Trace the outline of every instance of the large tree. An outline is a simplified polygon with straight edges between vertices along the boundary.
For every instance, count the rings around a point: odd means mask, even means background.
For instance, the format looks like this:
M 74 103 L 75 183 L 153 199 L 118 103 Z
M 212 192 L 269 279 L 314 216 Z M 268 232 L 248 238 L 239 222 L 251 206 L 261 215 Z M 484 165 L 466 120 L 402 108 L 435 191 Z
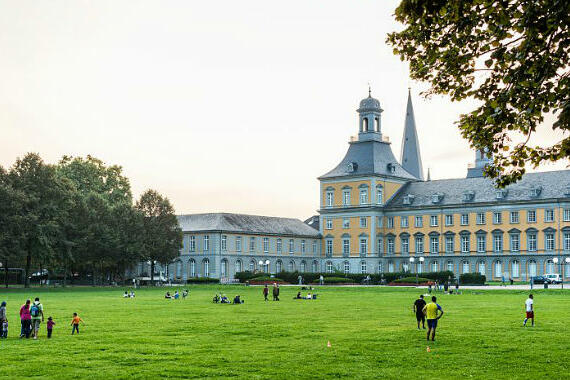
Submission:
M 394 53 L 410 62 L 410 74 L 413 79 L 430 82 L 431 87 L 427 94 L 447 94 L 454 101 L 470 98 L 477 100 L 480 105 L 471 112 L 460 117 L 458 125 L 462 134 L 474 148 L 492 152 L 493 164 L 486 169 L 486 175 L 496 179 L 498 185 L 503 186 L 520 179 L 524 173 L 527 163 L 535 167 L 544 161 L 556 161 L 570 157 L 570 136 L 550 146 L 530 146 L 529 139 L 544 120 L 545 115 L 552 114 L 555 119 L 551 129 L 566 132 L 570 129 L 570 1 L 546 0 L 403 0 L 395 11 L 396 20 L 404 24 L 404 30 L 389 34 L 387 40 L 394 48 Z
M 145 260 L 150 261 L 151 265 L 150 271 L 151 283 L 154 283 L 154 274 L 155 262 L 167 264 L 178 256 L 182 243 L 182 232 L 179 226 L 173 207 L 167 198 L 162 196 L 157 192 L 153 190 L 147 190 L 140 198 L 135 207 L 142 213 L 144 230 L 143 241 L 143 253 Z

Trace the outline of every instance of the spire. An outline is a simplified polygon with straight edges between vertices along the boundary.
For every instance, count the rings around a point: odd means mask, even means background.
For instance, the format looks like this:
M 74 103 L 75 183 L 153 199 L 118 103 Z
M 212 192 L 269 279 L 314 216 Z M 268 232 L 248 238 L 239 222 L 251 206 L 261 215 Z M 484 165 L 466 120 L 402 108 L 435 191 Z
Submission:
M 405 170 L 419 179 L 423 181 L 423 170 L 420 151 L 419 142 L 417 134 L 411 96 L 411 89 L 408 87 L 408 97 L 405 122 L 405 126 L 402 144 L 401 157 L 401 164 Z

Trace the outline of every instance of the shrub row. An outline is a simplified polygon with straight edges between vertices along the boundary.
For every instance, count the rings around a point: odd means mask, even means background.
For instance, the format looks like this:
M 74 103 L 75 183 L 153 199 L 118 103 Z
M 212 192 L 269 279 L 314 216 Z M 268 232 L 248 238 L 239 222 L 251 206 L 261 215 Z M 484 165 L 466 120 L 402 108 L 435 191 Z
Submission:
M 220 280 L 215 278 L 201 277 L 193 277 L 195 278 L 191 278 L 187 279 L 186 283 L 189 284 L 208 284 L 219 283 Z
M 479 273 L 463 273 L 465 274 L 461 274 L 459 280 L 461 285 L 484 285 L 486 281 L 486 276 Z
M 405 278 L 401 278 L 394 281 L 394 283 L 407 283 L 414 284 L 418 283 L 421 284 L 429 282 L 433 281 L 432 280 L 427 278 L 422 277 L 418 277 L 416 280 L 416 277 L 403 277 Z

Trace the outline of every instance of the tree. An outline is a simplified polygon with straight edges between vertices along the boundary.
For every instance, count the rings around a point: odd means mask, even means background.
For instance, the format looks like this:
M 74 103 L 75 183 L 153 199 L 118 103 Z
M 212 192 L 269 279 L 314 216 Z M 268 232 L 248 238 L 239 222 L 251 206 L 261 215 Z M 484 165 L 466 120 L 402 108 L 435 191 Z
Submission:
M 141 213 L 143 217 L 143 251 L 144 259 L 150 261 L 151 265 L 151 282 L 154 283 L 154 274 L 155 262 L 166 264 L 178 256 L 182 243 L 183 235 L 178 223 L 177 217 L 174 213 L 174 209 L 167 198 L 163 197 L 157 192 L 153 190 L 147 190 L 141 197 L 135 206 Z
M 455 102 L 471 97 L 481 104 L 471 112 L 461 116 L 457 124 L 464 138 L 468 139 L 472 147 L 492 153 L 493 162 L 484 173 L 495 180 L 500 187 L 519 180 L 525 172 L 527 162 L 536 167 L 544 161 L 555 161 L 570 157 L 570 136 L 550 146 L 529 146 L 529 139 L 543 121 L 546 114 L 552 113 L 556 120 L 551 128 L 565 132 L 570 129 L 570 27 L 570 2 L 557 0 L 467 0 L 463 1 L 441 0 L 403 0 L 395 11 L 396 20 L 404 24 L 405 29 L 388 35 L 387 42 L 394 47 L 394 53 L 409 61 L 411 78 L 431 83 L 431 88 L 426 94 L 447 94 Z

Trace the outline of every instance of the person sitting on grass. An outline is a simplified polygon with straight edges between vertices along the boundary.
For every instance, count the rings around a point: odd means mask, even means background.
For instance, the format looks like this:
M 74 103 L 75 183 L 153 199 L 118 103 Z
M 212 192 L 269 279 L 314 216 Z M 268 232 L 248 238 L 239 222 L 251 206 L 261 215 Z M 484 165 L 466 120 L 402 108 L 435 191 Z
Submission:
M 76 312 L 75 313 L 74 311 L 73 316 L 71 323 L 72 327 L 72 333 L 71 333 L 73 336 L 76 331 L 78 335 L 79 333 L 79 327 L 78 329 L 80 322 L 83 323 L 85 322 L 80 318 Z
M 240 295 L 237 295 L 234 297 L 233 304 L 242 304 L 243 302 L 243 300 L 241 300 Z
M 219 303 L 220 302 L 220 298 L 217 294 L 214 296 L 212 301 L 215 303 Z
M 186 288 L 182 293 L 183 300 L 184 298 L 185 300 L 188 295 L 189 292 Z
M 175 291 L 174 296 L 173 298 L 175 299 L 179 299 L 180 296 L 178 291 Z
M 305 299 L 312 300 L 313 298 L 311 293 L 308 293 L 306 297 L 305 298 Z
M 295 299 L 302 299 L 301 292 L 299 291 L 296 296 L 296 297 L 293 298 Z
M 130 294 L 130 298 L 135 298 L 135 294 L 134 291 L 131 291 Z
M 172 297 L 169 292 L 166 292 L 165 297 L 165 299 L 171 299 Z
M 127 291 L 125 291 L 123 297 L 124 298 L 129 298 L 129 295 Z
M 221 298 L 221 303 L 225 303 L 229 304 L 230 302 L 228 298 L 224 295 L 222 295 Z

